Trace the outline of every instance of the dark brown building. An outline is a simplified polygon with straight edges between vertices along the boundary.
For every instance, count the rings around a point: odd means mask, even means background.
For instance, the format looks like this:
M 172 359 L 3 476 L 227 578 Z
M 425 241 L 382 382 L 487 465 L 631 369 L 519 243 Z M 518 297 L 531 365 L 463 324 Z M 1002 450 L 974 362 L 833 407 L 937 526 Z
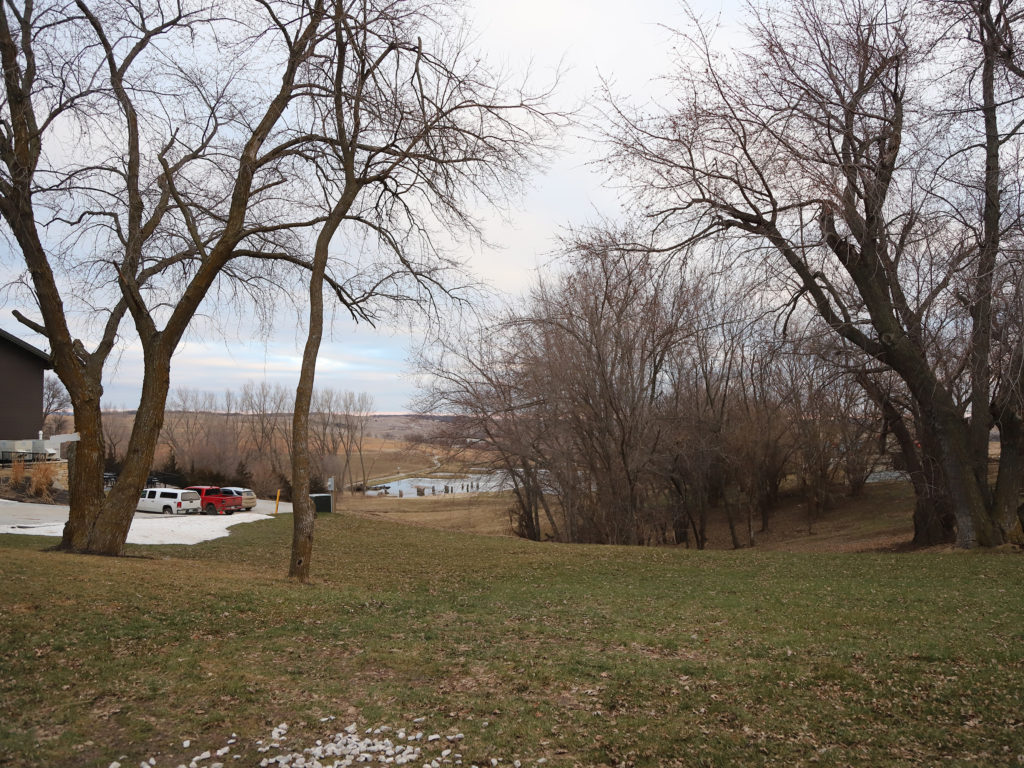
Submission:
M 43 426 L 43 388 L 44 370 L 52 368 L 51 356 L 0 328 L 0 439 L 11 440 L 36 439 Z

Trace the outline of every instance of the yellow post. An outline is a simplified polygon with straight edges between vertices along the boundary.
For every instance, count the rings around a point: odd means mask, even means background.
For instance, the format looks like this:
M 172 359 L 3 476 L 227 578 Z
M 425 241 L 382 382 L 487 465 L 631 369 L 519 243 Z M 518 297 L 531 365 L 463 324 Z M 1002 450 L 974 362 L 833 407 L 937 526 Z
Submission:
M 278 509 L 280 498 L 281 489 L 278 489 L 275 504 L 275 513 L 274 511 L 275 517 L 278 513 Z

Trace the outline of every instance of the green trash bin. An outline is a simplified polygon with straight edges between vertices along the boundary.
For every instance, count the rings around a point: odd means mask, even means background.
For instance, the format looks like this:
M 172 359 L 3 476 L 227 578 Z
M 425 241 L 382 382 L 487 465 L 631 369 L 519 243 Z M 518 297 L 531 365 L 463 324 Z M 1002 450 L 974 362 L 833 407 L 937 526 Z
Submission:
M 315 514 L 320 515 L 318 514 L 332 513 L 332 494 L 311 494 L 310 498 L 313 503 Z

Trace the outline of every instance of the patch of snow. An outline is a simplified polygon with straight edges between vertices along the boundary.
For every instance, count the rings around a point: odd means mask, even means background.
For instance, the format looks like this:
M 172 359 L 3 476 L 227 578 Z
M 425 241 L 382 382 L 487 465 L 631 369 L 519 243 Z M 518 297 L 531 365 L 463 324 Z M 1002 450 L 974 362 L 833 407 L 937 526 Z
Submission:
M 356 724 L 352 723 L 343 730 L 325 738 L 316 739 L 314 746 L 301 749 L 295 748 L 270 757 L 263 757 L 258 764 L 263 768 L 347 768 L 357 763 L 372 763 L 394 765 L 418 764 L 432 768 L 462 765 L 462 754 L 444 747 L 445 741 L 439 736 L 433 735 L 421 745 L 399 744 L 384 736 L 393 730 L 389 725 L 370 728 L 360 737 Z M 189 768 L 224 768 L 221 762 L 206 763 L 211 757 L 227 754 L 228 749 L 206 750 L 192 759 Z M 285 722 L 272 729 L 273 740 L 284 740 L 289 727 Z M 444 737 L 448 742 L 461 741 L 464 737 L 462 733 Z M 491 767 L 505 761 L 492 756 L 488 761 Z M 524 763 L 515 758 L 510 764 L 515 768 L 520 768 Z M 532 761 L 537 765 L 543 765 L 548 759 L 541 757 Z M 156 760 L 151 758 L 139 766 L 153 766 Z M 108 768 L 121 768 L 121 762 L 113 761 Z M 237 743 L 238 735 L 233 733 L 229 743 Z M 266 752 L 268 746 L 257 748 L 257 752 Z M 184 740 L 183 747 L 191 746 L 191 740 Z M 240 760 L 241 754 L 234 754 L 233 759 Z M 398 729 L 399 739 L 405 730 Z M 335 720 L 332 716 L 320 722 Z M 256 740 L 255 744 L 262 744 L 264 740 Z
M 132 522 L 127 539 L 130 544 L 154 545 L 175 544 L 192 545 L 229 535 L 232 526 L 268 519 L 269 515 L 253 512 L 244 512 L 231 515 L 172 515 L 168 516 L 155 514 L 137 513 Z M 0 499 L 0 533 L 6 533 L 60 537 L 69 514 L 68 506 L 10 502 Z M 291 504 L 281 504 L 281 513 L 291 513 Z

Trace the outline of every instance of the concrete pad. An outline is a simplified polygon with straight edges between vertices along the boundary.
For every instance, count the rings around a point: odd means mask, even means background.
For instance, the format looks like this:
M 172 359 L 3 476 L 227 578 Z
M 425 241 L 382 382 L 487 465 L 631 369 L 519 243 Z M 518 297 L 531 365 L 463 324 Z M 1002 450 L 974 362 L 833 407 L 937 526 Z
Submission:
M 195 515 L 163 515 L 137 512 L 131 526 L 127 539 L 127 543 L 148 545 L 169 544 L 180 544 L 189 545 L 229 535 L 232 526 L 266 519 L 274 514 L 274 501 L 261 500 L 253 511 L 228 515 L 207 516 Z M 53 505 L 12 501 L 0 499 L 0 534 L 5 533 L 60 537 L 69 514 L 69 508 L 65 505 Z M 281 502 L 278 508 L 278 514 L 289 514 L 293 511 L 290 503 Z

